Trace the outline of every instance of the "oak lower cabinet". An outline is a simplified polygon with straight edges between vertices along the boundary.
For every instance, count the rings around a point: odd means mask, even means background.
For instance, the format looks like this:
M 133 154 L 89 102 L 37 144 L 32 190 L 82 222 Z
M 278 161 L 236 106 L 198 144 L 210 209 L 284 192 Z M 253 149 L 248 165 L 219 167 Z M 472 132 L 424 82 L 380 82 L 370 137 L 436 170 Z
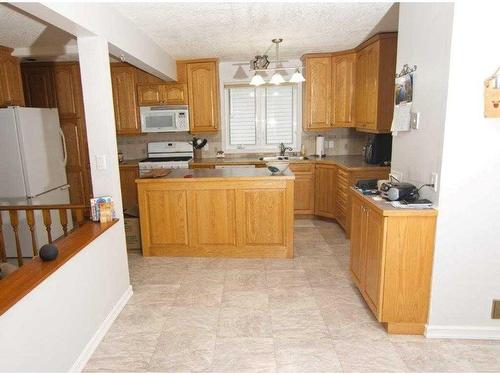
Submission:
M 350 270 L 353 279 L 370 309 L 380 323 L 381 321 L 389 333 L 400 334 L 423 334 L 428 315 L 433 253 L 437 210 L 404 210 L 393 208 L 384 203 L 378 203 L 351 188 L 351 225 Z
M 314 214 L 314 209 L 315 201 L 314 203 L 315 191 L 315 164 L 297 163 L 291 163 L 289 166 L 290 170 L 294 173 L 295 177 L 294 194 L 294 214 Z
M 315 169 L 315 190 L 314 194 L 315 198 L 314 214 L 321 217 L 334 218 L 336 217 L 336 196 L 337 174 L 337 166 L 332 164 L 316 164 Z
M 164 179 L 137 179 L 141 225 L 142 252 L 144 256 L 195 256 L 220 257 L 293 258 L 293 176 L 271 176 L 261 172 L 258 178 L 239 176 L 218 177 L 220 171 L 211 169 L 192 169 L 189 173 L 195 177 L 187 179 L 180 177 L 169 177 L 178 173 L 187 173 L 177 169 Z
M 130 165 L 124 164 L 119 165 L 120 177 L 120 183 L 122 196 L 122 200 L 123 210 L 130 209 L 138 205 L 137 187 L 135 181 L 139 177 L 139 169 L 137 164 Z
M 201 133 L 213 133 L 218 131 L 220 123 L 220 108 L 218 63 L 218 59 L 204 59 L 200 60 L 177 61 L 178 79 L 180 83 L 187 83 L 189 111 L 190 132 L 194 134 Z
M 137 91 L 139 106 L 171 105 L 188 105 L 188 100 L 187 85 L 182 83 L 164 83 L 160 84 L 143 84 L 137 86 Z
M 25 105 L 21 75 L 20 64 L 19 59 L 11 55 L 13 49 L 11 48 L 0 46 L 0 107 L 15 106 L 23 106 Z

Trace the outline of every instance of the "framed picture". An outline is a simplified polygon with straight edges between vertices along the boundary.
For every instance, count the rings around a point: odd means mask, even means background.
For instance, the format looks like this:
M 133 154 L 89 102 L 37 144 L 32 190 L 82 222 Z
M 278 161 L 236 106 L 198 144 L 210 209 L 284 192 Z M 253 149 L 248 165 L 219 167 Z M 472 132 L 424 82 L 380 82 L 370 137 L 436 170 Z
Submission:
M 395 90 L 395 104 L 398 105 L 401 103 L 408 103 L 412 102 L 413 88 L 413 74 L 407 74 L 403 76 L 396 79 Z

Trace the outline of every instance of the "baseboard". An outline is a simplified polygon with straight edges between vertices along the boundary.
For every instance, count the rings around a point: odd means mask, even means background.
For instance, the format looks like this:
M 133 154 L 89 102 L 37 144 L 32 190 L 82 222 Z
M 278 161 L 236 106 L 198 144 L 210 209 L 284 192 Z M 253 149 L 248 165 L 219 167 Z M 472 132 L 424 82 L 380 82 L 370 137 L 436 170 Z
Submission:
M 125 292 L 107 316 L 100 326 L 97 331 L 85 347 L 75 362 L 70 369 L 69 372 L 81 372 L 92 355 L 119 314 L 125 306 L 129 300 L 133 293 L 131 284 Z
M 439 338 L 462 339 L 494 340 L 500 340 L 500 327 L 489 327 L 467 326 L 445 326 L 427 325 L 425 331 L 425 336 L 428 338 Z

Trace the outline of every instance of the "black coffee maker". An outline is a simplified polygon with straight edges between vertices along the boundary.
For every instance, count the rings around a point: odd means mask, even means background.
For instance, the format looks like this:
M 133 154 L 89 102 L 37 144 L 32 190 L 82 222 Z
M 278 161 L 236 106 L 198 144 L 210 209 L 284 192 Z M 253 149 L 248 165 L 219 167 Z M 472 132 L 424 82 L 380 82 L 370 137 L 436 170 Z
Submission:
M 364 159 L 366 163 L 379 165 L 386 163 L 390 163 L 391 159 L 392 145 L 392 134 L 370 134 L 367 139 L 367 143 L 363 150 Z

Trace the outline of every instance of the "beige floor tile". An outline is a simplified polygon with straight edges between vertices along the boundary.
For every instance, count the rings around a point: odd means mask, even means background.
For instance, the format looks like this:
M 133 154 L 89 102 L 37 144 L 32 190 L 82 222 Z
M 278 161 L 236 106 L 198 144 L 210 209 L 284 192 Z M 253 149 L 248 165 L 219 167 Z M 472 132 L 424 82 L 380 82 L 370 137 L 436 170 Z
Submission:
M 268 289 L 269 296 L 269 304 L 272 309 L 316 309 L 318 308 L 312 289 L 308 286 L 301 286 L 303 287 L 285 288 L 287 287 Z
M 292 288 L 309 287 L 309 283 L 305 272 L 301 270 L 267 270 L 266 274 L 267 286 L 269 288 Z
M 158 341 L 158 345 L 152 357 L 148 368 L 148 372 L 207 372 L 211 365 L 215 348 L 216 337 L 215 334 L 201 334 L 197 333 L 185 334 L 175 334 L 166 332 L 162 334 Z
M 332 287 L 316 287 L 312 288 L 314 294 L 316 298 L 317 303 L 320 308 L 330 306 L 341 306 L 345 304 L 353 304 L 359 306 L 365 307 L 366 305 L 362 297 L 358 291 L 355 287 L 347 286 L 343 283 L 341 285 L 337 285 Z
M 128 303 L 128 305 L 141 305 L 160 304 L 164 305 L 171 306 L 175 300 L 176 295 L 179 288 L 179 284 L 155 285 L 145 285 L 141 284 L 133 287 L 133 294 Z
M 500 372 L 500 346 L 498 342 L 494 342 L 489 344 L 481 343 L 477 344 L 473 342 L 475 340 L 467 340 L 470 342 L 464 343 L 461 339 L 460 341 L 452 340 L 447 340 L 442 345 L 442 354 L 446 357 L 467 359 L 472 365 L 477 372 Z
M 111 333 L 116 333 L 121 332 L 129 334 L 138 333 L 157 333 L 161 331 L 171 307 L 159 304 L 149 305 L 139 305 L 126 305 L 113 324 L 110 330 Z
M 122 333 L 108 334 L 100 344 L 85 367 L 84 372 L 141 372 L 146 371 L 150 360 L 155 350 L 160 335 L 158 331 L 154 333 L 138 333 L 134 334 L 126 333 Z
M 276 361 L 274 351 L 274 343 L 272 338 L 217 338 L 213 362 L 211 368 L 211 372 L 276 372 Z
M 222 299 L 222 307 L 226 308 L 230 307 L 239 308 L 245 308 L 264 309 L 269 308 L 269 297 L 268 292 L 265 288 L 261 290 L 245 291 L 224 291 Z
M 351 339 L 345 340 L 337 340 L 333 340 L 335 350 L 340 361 L 343 371 L 350 372 L 408 372 L 408 369 L 397 351 L 389 340 L 371 341 L 373 340 L 355 340 Z
M 267 288 L 266 277 L 266 273 L 265 268 L 261 269 L 235 269 L 227 270 L 225 279 L 224 288 L 225 291 L 240 291 L 261 290 Z
M 218 307 L 222 300 L 222 295 L 224 287 L 223 283 L 221 282 L 206 280 L 197 280 L 195 281 L 181 284 L 179 288 L 173 306 L 212 307 Z
M 215 334 L 216 331 L 220 308 L 206 307 L 177 307 L 173 306 L 169 311 L 164 322 L 163 332 L 182 335 L 183 334 L 199 334 L 203 333 L 210 334 Z
M 320 313 L 319 309 L 298 309 L 291 308 L 287 309 L 271 309 L 271 313 L 273 333 L 274 337 L 301 338 L 329 338 L 330 336 L 328 329 Z
M 295 255 L 300 257 L 309 256 L 330 256 L 334 254 L 330 246 L 325 242 L 314 242 L 305 242 L 303 243 L 299 242 L 295 244 Z
M 265 264 L 266 270 L 301 270 L 302 268 L 296 257 L 292 259 L 267 259 L 265 260 Z
M 265 259 L 259 259 L 239 258 L 228 258 L 226 261 L 226 269 L 231 270 L 241 270 L 239 269 L 248 270 L 265 270 Z
M 313 339 L 279 338 L 275 338 L 275 344 L 277 367 L 277 372 L 338 372 L 342 370 L 340 362 L 334 349 L 331 338 L 319 339 Z
M 269 309 L 238 308 L 226 307 L 228 308 L 221 308 L 217 332 L 218 337 L 236 338 L 237 337 L 258 337 L 271 338 L 272 336 L 271 318 Z

